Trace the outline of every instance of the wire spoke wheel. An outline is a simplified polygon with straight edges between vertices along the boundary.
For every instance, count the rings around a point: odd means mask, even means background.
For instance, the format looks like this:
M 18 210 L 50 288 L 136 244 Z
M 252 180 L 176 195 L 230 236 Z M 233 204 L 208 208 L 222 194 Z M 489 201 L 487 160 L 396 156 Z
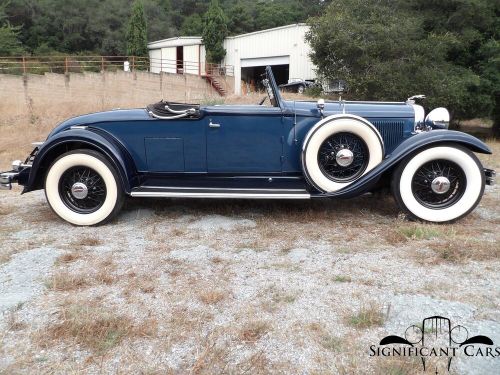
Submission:
M 59 186 L 59 192 L 61 199 L 66 206 L 73 211 L 79 213 L 88 214 L 97 211 L 104 203 L 106 199 L 106 185 L 102 177 L 96 171 L 91 168 L 82 166 L 77 166 L 69 169 L 64 172 L 60 179 Z
M 451 161 L 442 159 L 430 161 L 422 165 L 416 172 L 413 177 L 411 185 L 412 192 L 416 200 L 424 206 L 433 209 L 441 209 L 449 207 L 455 204 L 463 195 L 466 189 L 467 183 L 466 177 L 462 169 L 455 163 Z
M 354 180 L 361 176 L 366 169 L 369 161 L 369 152 L 366 144 L 363 139 L 354 134 L 345 132 L 334 134 L 325 140 L 320 146 L 318 154 L 318 164 L 322 172 L 331 180 L 337 182 L 349 182 Z

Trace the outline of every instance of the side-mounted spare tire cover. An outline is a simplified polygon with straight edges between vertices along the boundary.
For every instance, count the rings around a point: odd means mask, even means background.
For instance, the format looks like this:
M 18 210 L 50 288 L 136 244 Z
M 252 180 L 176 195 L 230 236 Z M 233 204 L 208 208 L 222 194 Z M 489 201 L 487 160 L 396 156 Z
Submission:
M 382 162 L 384 155 L 384 147 L 382 137 L 376 128 L 368 121 L 360 117 L 352 115 L 334 115 L 326 118 L 317 123 L 308 133 L 303 144 L 302 157 L 303 171 L 308 182 L 318 190 L 324 192 L 335 192 L 345 187 L 353 182 Z

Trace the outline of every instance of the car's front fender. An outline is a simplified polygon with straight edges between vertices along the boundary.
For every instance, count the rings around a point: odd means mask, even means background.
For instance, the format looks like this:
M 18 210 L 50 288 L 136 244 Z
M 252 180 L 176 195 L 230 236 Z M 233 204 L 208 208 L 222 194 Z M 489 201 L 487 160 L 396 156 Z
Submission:
M 115 138 L 110 134 L 100 129 L 83 126 L 69 129 L 51 136 L 40 148 L 33 161 L 27 183 L 24 188 L 23 193 L 38 189 L 43 188 L 43 180 L 48 167 L 60 155 L 68 151 L 80 148 L 87 148 L 96 150 L 100 152 L 113 163 L 120 176 L 120 182 L 125 192 L 129 193 L 132 187 L 138 183 L 135 165 L 132 158 L 123 145 Z
M 318 197 L 335 197 L 350 198 L 358 195 L 368 190 L 375 185 L 383 174 L 390 171 L 397 166 L 397 164 L 411 154 L 430 146 L 435 146 L 441 144 L 457 144 L 468 148 L 474 152 L 488 154 L 492 153 L 489 147 L 482 141 L 466 133 L 456 131 L 442 130 L 432 130 L 434 131 L 425 132 L 412 136 L 403 142 L 377 166 L 352 184 L 336 192 L 316 195 Z

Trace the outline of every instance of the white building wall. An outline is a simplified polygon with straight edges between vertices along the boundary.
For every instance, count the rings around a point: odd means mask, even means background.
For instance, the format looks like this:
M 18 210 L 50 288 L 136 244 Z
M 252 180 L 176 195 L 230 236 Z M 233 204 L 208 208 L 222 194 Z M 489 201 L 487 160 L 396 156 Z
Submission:
M 206 74 L 206 50 L 204 45 L 201 45 L 200 52 L 200 58 L 201 70 L 201 74 L 202 76 Z
M 167 47 L 161 48 L 162 69 L 160 69 L 164 72 L 170 73 L 174 73 L 175 74 L 177 72 L 176 67 L 176 48 L 175 46 L 173 47 Z
M 227 65 L 233 65 L 235 72 L 235 94 L 241 94 L 241 60 L 250 59 L 255 59 L 255 66 L 260 66 L 267 62 L 265 58 L 280 57 L 289 57 L 290 78 L 314 79 L 315 75 L 314 70 L 314 66 L 310 60 L 309 56 L 310 48 L 305 39 L 305 35 L 309 28 L 307 25 L 297 24 L 298 25 L 286 26 L 227 38 L 223 44 L 227 52 L 226 57 L 223 63 Z M 245 60 L 245 65 L 248 66 L 249 60 Z M 275 59 L 278 61 L 284 59 Z M 258 59 L 262 59 L 261 63 Z
M 199 55 L 200 45 L 192 45 L 190 46 L 184 46 L 183 56 L 184 62 L 184 72 L 187 74 L 194 74 L 199 75 Z
M 150 71 L 153 73 L 160 73 L 161 69 L 161 53 L 162 53 L 161 49 L 154 49 L 149 51 L 150 63 Z

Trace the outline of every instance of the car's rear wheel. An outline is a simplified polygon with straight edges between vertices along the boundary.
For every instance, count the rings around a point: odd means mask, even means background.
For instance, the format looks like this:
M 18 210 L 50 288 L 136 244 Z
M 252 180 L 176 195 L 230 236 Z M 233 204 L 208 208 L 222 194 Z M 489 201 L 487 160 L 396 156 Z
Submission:
M 102 224 L 113 218 L 120 210 L 124 199 L 124 195 L 119 182 L 118 174 L 113 165 L 102 155 L 96 151 L 83 149 L 68 152 L 57 158 L 49 168 L 45 181 L 45 192 L 49 205 L 58 216 L 74 225 L 85 226 Z
M 398 204 L 411 218 L 432 222 L 450 222 L 460 219 L 472 211 L 480 201 L 484 191 L 485 179 L 482 165 L 476 156 L 469 150 L 457 145 L 446 145 L 427 148 L 409 157 L 400 164 L 393 175 L 392 188 L 394 196 Z
M 309 182 L 317 189 L 324 192 L 332 192 L 342 189 L 353 182 L 372 169 L 381 162 L 384 154 L 382 140 L 376 129 L 370 124 L 354 118 L 338 118 L 326 122 L 311 130 L 311 134 L 307 137 L 303 147 L 302 162 L 305 175 Z

